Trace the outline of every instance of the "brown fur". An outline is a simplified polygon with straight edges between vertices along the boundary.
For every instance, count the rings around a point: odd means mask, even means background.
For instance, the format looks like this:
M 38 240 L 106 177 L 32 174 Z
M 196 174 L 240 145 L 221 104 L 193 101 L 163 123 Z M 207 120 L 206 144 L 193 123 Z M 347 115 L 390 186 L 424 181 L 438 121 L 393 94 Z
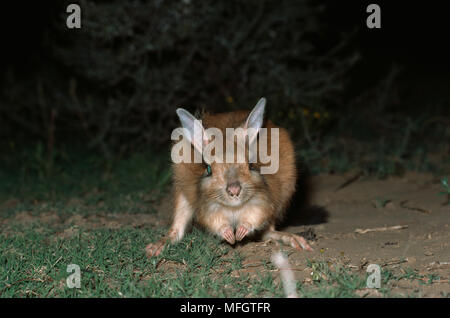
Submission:
M 252 181 L 261 181 L 255 183 L 255 195 L 264 203 L 263 207 L 266 227 L 282 219 L 287 206 L 295 190 L 296 178 L 297 174 L 296 170 L 294 152 L 293 146 L 288 133 L 285 129 L 276 126 L 269 120 L 265 120 L 263 127 L 268 128 L 268 149 L 270 149 L 270 128 L 279 128 L 280 158 L 279 171 L 274 174 L 266 174 L 259 180 Z M 177 164 L 173 164 L 173 179 L 176 198 L 182 193 L 193 208 L 195 220 L 207 229 L 213 221 L 205 208 L 210 202 L 212 194 L 208 190 L 201 187 L 202 177 L 205 171 L 205 165 L 200 163 L 181 163 Z M 236 111 L 233 112 L 210 115 L 212 114 L 207 114 L 202 119 L 202 123 L 205 129 L 212 127 L 219 128 L 225 136 L 225 128 L 236 128 L 242 126 L 250 112 L 248 111 Z M 211 166 L 213 173 L 211 182 L 218 186 L 223 186 L 225 182 L 222 177 L 222 172 L 231 165 L 235 165 L 238 169 L 238 174 L 242 182 L 252 182 L 248 165 L 244 164 L 213 163 Z M 262 165 L 260 162 L 255 165 Z
M 149 256 L 158 255 L 162 250 L 168 239 L 173 243 L 178 241 L 184 236 L 187 226 L 194 220 L 205 229 L 232 244 L 256 232 L 261 232 L 264 239 L 270 239 L 279 240 L 299 250 L 313 250 L 303 238 L 291 233 L 275 231 L 275 224 L 283 218 L 290 200 L 295 190 L 297 172 L 295 162 L 294 148 L 288 133 L 285 129 L 276 126 L 269 120 L 264 120 L 262 127 L 267 129 L 268 150 L 270 150 L 270 128 L 279 128 L 279 164 L 278 171 L 273 174 L 261 174 L 257 171 L 251 170 L 248 163 L 211 163 L 212 175 L 206 175 L 206 163 L 183 163 L 173 164 L 173 182 L 175 197 L 173 220 L 169 235 L 158 242 L 149 244 L 146 249 Z M 244 126 L 250 113 L 246 111 L 236 111 L 227 113 L 215 114 L 205 114 L 201 120 L 204 129 L 217 128 L 221 130 L 224 136 L 224 147 L 225 143 L 226 128 L 236 128 Z M 241 186 L 241 190 L 237 196 L 228 195 L 227 190 L 228 185 L 238 182 Z M 257 169 L 264 165 L 260 162 L 259 158 L 254 165 Z M 191 158 L 194 159 L 194 147 L 190 144 L 191 150 Z M 248 161 L 248 149 L 245 160 Z

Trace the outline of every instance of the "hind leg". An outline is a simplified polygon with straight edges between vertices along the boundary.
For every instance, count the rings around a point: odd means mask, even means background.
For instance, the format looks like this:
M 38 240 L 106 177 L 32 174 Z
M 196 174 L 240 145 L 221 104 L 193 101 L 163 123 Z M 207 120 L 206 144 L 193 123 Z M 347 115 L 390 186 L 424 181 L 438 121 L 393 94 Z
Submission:
M 288 245 L 298 250 L 303 251 L 301 250 L 313 251 L 312 247 L 310 246 L 304 238 L 298 235 L 292 233 L 279 231 L 275 231 L 274 227 L 272 224 L 264 234 L 263 237 L 264 240 L 271 240 L 280 241 L 286 245 Z

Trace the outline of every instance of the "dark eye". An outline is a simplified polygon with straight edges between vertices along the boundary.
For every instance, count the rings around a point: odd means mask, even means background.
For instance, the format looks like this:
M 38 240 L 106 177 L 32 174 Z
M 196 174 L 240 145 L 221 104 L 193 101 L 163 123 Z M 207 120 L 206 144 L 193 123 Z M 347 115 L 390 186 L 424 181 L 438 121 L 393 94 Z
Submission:
M 206 176 L 211 176 L 212 172 L 212 170 L 210 165 L 207 165 L 206 168 Z
M 251 163 L 249 165 L 249 170 L 259 172 L 259 170 L 257 166 L 255 164 Z

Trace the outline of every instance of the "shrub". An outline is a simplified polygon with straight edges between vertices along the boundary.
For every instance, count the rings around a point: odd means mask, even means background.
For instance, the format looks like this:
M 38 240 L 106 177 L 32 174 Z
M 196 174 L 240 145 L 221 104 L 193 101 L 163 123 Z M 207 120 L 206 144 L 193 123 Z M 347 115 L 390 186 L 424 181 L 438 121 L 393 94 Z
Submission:
M 10 125 L 20 125 L 25 134 L 34 134 L 51 146 L 54 142 L 71 136 L 86 141 L 89 147 L 100 149 L 106 157 L 118 152 L 128 152 L 146 146 L 168 144 L 171 130 L 179 124 L 174 114 L 177 107 L 198 108 L 214 111 L 224 111 L 240 108 L 251 108 L 262 95 L 268 99 L 268 109 L 274 119 L 294 131 L 299 129 L 299 117 L 304 108 L 320 113 L 335 102 L 345 84 L 344 77 L 356 60 L 355 55 L 344 55 L 339 52 L 346 44 L 345 40 L 335 38 L 332 46 L 322 47 L 318 45 L 325 36 L 320 19 L 324 8 L 306 0 L 234 0 L 217 2 L 212 0 L 156 1 L 81 1 L 82 25 L 81 30 L 68 30 L 65 26 L 65 7 L 69 2 L 54 2 L 58 16 L 45 31 L 45 44 L 40 52 L 42 56 L 28 76 L 18 78 L 14 67 L 4 74 L 0 114 Z

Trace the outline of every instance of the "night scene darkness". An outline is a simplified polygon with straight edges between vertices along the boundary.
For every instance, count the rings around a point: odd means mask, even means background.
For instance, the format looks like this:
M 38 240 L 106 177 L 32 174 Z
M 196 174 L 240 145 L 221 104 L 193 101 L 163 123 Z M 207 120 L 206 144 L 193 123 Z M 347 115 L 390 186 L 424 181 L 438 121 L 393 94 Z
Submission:
M 276 312 L 283 307 L 283 298 L 450 298 L 450 58 L 448 10 L 444 2 L 277 0 L 184 0 L 82 1 L 50 0 L 2 4 L 0 23 L 2 54 L 0 64 L 0 298 L 175 298 L 167 312 Z M 252 304 L 243 298 L 255 298 Z

